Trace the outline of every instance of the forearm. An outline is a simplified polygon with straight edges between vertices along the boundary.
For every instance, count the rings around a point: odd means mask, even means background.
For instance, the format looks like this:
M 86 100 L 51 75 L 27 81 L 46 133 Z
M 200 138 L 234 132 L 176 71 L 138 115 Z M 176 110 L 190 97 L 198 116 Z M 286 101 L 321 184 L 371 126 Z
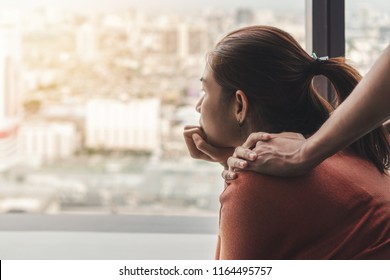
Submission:
M 328 120 L 315 134 L 306 141 L 301 154 L 304 162 L 308 162 L 311 165 L 315 165 L 339 150 L 347 146 L 377 127 L 390 117 L 390 45 L 384 52 L 370 71 L 357 86 L 351 94 L 334 112 Z

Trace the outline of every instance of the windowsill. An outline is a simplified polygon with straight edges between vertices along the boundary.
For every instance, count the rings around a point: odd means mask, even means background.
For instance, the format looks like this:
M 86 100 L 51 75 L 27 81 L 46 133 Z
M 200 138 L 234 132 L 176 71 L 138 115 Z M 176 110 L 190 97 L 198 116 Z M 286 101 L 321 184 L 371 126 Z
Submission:
M 0 259 L 130 259 L 213 259 L 217 237 L 218 217 L 151 216 L 80 215 L 51 215 L 7 214 L 0 216 Z

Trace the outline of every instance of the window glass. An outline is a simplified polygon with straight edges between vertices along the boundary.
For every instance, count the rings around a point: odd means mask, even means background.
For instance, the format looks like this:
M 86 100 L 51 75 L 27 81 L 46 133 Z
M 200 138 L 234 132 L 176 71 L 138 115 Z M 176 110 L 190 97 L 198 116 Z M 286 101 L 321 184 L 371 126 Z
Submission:
M 256 24 L 274 25 L 289 32 L 304 46 L 304 1 L 217 1 L 118 1 L 51 1 L 5 0 L 0 2 L 0 213 L 91 213 L 217 215 L 219 207 L 218 197 L 223 187 L 220 165 L 191 159 L 184 143 L 182 133 L 185 124 L 198 124 L 199 117 L 194 108 L 199 96 L 200 78 L 205 62 L 205 54 L 227 32 L 242 26 Z
M 383 50 L 387 47 L 390 41 L 390 2 L 385 0 L 375 0 L 371 1 L 365 0 L 345 0 L 346 18 L 346 56 L 355 67 L 363 74 L 367 72 Z

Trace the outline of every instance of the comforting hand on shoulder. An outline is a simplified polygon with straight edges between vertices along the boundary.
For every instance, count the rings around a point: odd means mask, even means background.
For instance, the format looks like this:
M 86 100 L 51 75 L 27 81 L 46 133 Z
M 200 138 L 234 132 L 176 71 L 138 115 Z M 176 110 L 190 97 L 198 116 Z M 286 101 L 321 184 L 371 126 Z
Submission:
M 229 158 L 227 162 L 229 169 L 224 171 L 223 176 L 226 179 L 234 179 L 236 175 L 235 171 L 245 170 L 249 170 L 261 173 L 265 173 L 270 175 L 287 176 L 300 175 L 308 171 L 311 166 L 303 164 L 304 160 L 303 148 L 306 140 L 302 134 L 296 133 L 286 132 L 278 134 L 272 134 L 259 132 L 257 133 L 252 133 L 243 145 L 236 148 L 233 156 Z

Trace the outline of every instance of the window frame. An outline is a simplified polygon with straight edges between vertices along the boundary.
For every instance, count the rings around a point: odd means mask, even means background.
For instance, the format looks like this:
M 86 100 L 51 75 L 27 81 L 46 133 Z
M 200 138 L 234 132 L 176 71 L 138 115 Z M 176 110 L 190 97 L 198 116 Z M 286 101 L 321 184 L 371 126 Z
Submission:
M 306 20 L 305 24 L 306 32 L 306 41 L 307 51 L 310 53 L 315 52 L 318 57 L 326 56 L 331 57 L 345 57 L 345 0 L 306 0 L 305 6 Z M 321 95 L 331 103 L 333 97 L 332 88 L 329 81 L 324 77 L 319 76 L 314 80 L 315 85 L 320 91 Z
M 44 214 L 40 215 L 32 214 L 1 214 L 0 231 L 71 231 L 122 232 L 145 232 L 146 226 L 132 223 L 131 215 L 92 215 L 60 214 L 52 215 Z M 307 51 L 310 53 L 314 50 L 318 56 L 327 56 L 332 57 L 345 55 L 345 5 L 344 0 L 306 0 L 306 5 L 305 9 L 306 19 L 305 25 L 306 31 L 306 41 Z M 218 231 L 210 225 L 217 224 L 217 217 L 176 216 L 157 216 L 162 219 L 162 223 L 153 224 L 154 228 L 153 232 L 158 232 L 162 233 L 167 232 L 205 234 L 214 234 Z M 318 77 L 318 86 L 324 88 L 321 91 L 325 93 L 325 98 L 329 100 L 331 87 L 328 81 L 322 77 Z M 180 218 L 182 217 L 183 223 L 179 229 L 167 231 L 171 227 L 173 222 Z M 156 216 L 146 216 L 145 214 L 144 219 L 156 218 Z M 144 224 L 149 224 L 148 219 Z M 197 227 L 189 226 L 191 225 L 197 225 Z

